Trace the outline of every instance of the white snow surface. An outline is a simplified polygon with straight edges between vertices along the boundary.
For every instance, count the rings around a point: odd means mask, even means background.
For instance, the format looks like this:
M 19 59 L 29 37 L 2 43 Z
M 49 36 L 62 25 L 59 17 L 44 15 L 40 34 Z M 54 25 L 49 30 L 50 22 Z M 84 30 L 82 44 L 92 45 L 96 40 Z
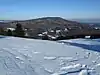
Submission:
M 99 49 L 100 44 L 100 39 L 91 40 L 89 39 L 79 39 L 69 40 L 53 41 L 39 40 L 33 39 L 29 39 L 13 37 L 3 37 L 4 38 L 0 38 L 0 75 L 100 75 L 100 53 Z M 89 46 L 89 47 L 85 47 L 85 46 Z M 91 48 L 92 45 L 93 48 Z M 83 48 L 82 46 L 83 44 Z M 99 48 L 97 48 L 98 46 Z M 96 50 L 98 49 L 98 51 Z M 0 36 L 1 37 L 3 36 Z M 74 44 L 71 44 L 72 43 Z
M 78 74 L 81 75 L 88 75 L 88 71 L 87 70 L 83 70 Z

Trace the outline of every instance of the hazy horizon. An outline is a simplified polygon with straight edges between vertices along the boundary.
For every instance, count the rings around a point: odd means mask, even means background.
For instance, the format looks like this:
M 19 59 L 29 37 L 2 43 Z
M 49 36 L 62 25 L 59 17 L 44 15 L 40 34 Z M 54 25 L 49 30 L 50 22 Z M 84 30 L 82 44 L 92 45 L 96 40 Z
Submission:
M 100 19 L 100 0 L 0 0 L 0 20 L 22 20 L 33 19 L 43 17 L 61 17 L 67 19 Z

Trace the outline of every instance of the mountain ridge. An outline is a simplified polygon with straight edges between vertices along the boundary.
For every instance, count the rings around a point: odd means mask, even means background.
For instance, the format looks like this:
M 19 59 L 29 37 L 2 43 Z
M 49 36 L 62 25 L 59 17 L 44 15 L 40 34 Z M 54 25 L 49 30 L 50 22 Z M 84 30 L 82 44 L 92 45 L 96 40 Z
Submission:
M 42 18 L 32 19 L 28 20 L 16 21 L 9 22 L 10 24 L 14 23 L 12 24 L 17 23 L 21 23 L 22 25 L 28 27 L 26 26 L 32 25 L 30 26 L 39 25 L 58 25 L 56 26 L 61 25 L 75 24 L 81 24 L 81 23 L 74 21 L 67 20 L 60 17 L 44 17 Z

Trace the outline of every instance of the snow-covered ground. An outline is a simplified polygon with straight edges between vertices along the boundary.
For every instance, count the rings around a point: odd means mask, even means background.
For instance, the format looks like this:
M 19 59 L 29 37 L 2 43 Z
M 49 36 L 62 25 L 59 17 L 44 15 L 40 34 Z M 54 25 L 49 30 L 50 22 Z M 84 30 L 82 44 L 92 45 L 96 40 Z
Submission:
M 0 36 L 0 75 L 100 75 L 100 39 L 91 40 L 89 39 L 79 39 L 69 40 L 53 41 L 38 40 L 30 39 L 21 38 L 13 37 L 4 37 Z

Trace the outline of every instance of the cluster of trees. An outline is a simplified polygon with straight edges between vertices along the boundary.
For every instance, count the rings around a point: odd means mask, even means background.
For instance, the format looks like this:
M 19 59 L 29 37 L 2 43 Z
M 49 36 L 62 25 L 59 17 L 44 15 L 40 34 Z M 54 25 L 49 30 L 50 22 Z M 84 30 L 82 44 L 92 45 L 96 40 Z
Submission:
M 17 23 L 16 26 L 15 30 L 13 30 L 13 31 L 9 29 L 6 31 L 2 28 L 0 28 L 0 35 L 15 36 L 18 37 L 24 37 L 25 33 L 24 29 L 23 29 L 21 24 L 19 23 Z
M 0 29 L 0 35 L 5 35 L 5 33 L 6 33 L 2 27 Z

